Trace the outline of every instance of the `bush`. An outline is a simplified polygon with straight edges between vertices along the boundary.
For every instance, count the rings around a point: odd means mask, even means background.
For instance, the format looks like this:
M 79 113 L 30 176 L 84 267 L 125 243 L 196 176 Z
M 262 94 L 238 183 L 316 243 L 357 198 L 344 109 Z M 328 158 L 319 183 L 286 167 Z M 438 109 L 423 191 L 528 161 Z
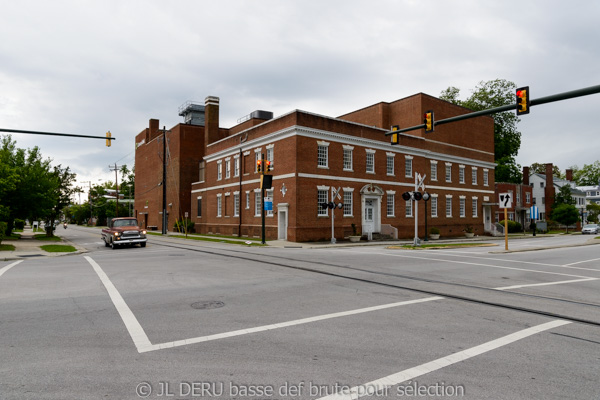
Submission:
M 183 233 L 185 233 L 187 227 L 187 233 L 193 233 L 195 228 L 195 223 L 191 220 L 186 220 L 188 221 L 181 219 L 183 220 L 176 220 L 175 224 L 174 225 L 174 230 Z
M 433 228 L 430 228 L 430 234 L 434 234 L 435 235 L 440 234 L 440 232 L 439 228 L 435 227 L 431 227 Z
M 3 221 L 0 221 L 0 244 L 1 244 L 4 237 L 4 235 L 6 231 L 7 225 L 7 223 Z
M 20 219 L 15 219 L 14 222 L 14 228 L 19 230 L 23 230 L 25 225 L 25 221 Z
M 508 227 L 508 233 L 515 233 L 522 232 L 522 228 L 521 224 L 515 221 L 513 221 L 509 220 L 507 225 Z M 503 226 L 505 225 L 505 221 L 504 220 L 499 222 Z

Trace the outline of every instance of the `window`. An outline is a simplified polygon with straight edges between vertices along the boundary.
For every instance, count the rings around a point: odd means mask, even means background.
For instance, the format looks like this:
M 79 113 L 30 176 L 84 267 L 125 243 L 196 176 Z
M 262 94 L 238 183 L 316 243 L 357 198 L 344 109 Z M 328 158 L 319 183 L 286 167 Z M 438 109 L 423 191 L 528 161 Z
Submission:
M 271 168 L 273 168 L 274 154 L 274 145 L 270 145 L 266 147 L 266 160 L 270 161 L 271 163 Z
M 324 168 L 328 168 L 328 149 L 329 143 L 320 141 L 318 143 L 318 167 Z
M 460 196 L 459 201 L 459 216 L 462 218 L 466 217 L 466 209 L 465 211 L 466 205 L 466 199 L 464 196 Z
M 348 188 L 344 188 L 343 193 L 343 205 L 344 203 L 343 211 L 343 215 L 346 216 L 353 216 L 353 203 L 352 205 L 353 197 L 353 191 L 352 191 Z
M 260 217 L 261 215 L 261 209 L 262 205 L 261 192 L 262 191 L 259 190 L 255 191 L 255 215 L 256 217 Z
M 447 196 L 446 199 L 446 217 L 451 218 L 452 216 L 452 198 L 451 196 Z
M 222 161 L 218 161 L 217 164 L 217 180 L 221 180 L 222 178 Z
M 343 169 L 347 171 L 352 171 L 353 169 L 353 147 L 351 146 L 343 146 Z
M 412 217 L 413 215 L 413 213 L 412 200 L 409 200 L 405 201 L 405 216 L 408 217 Z
M 452 164 L 448 163 L 446 163 L 446 172 L 445 174 L 446 182 L 450 182 L 452 181 L 451 176 L 451 168 Z
M 540 188 L 544 188 L 544 182 L 540 182 Z
M 226 159 L 225 164 L 225 178 L 227 179 L 231 177 L 230 159 Z
M 476 167 L 472 167 L 472 185 L 477 185 L 477 169 Z
M 519 190 L 517 190 L 516 195 L 516 204 L 519 205 L 521 204 L 521 194 Z
M 217 217 L 221 217 L 222 215 L 222 199 L 221 194 L 218 194 L 217 197 Z
M 198 197 L 197 200 L 197 217 L 199 217 L 199 219 L 202 215 L 202 197 Z
M 431 180 L 433 181 L 437 181 L 437 161 L 431 161 L 431 174 L 430 172 Z
M 483 172 L 483 182 L 484 186 L 489 186 L 489 171 L 488 169 L 484 169 Z
M 250 193 L 248 190 L 246 193 L 246 207 L 244 208 L 249 209 L 250 209 Z
M 432 196 L 431 199 L 431 217 L 437 217 L 438 215 L 438 197 L 436 196 Z
M 199 164 L 199 182 L 204 182 L 205 180 L 205 165 L 206 165 L 205 161 L 201 161 Z
M 390 217 L 394 217 L 395 215 L 395 192 L 388 192 L 387 197 L 387 216 Z
M 369 173 L 375 173 L 374 162 L 374 155 L 375 151 L 373 150 L 367 149 L 366 158 L 366 172 Z
M 240 196 L 239 192 L 234 192 L 234 217 L 238 217 L 239 216 L 240 200 Z
M 412 167 L 412 157 L 408 156 L 406 156 L 405 159 L 405 177 L 409 177 L 409 178 L 413 176 Z
M 472 215 L 473 217 L 477 217 L 478 215 L 478 201 L 477 197 L 472 197 Z
M 459 183 L 464 184 L 465 182 L 465 167 L 461 165 L 460 167 L 459 165 Z
M 265 196 L 270 198 L 273 199 L 273 194 L 274 190 L 273 189 L 269 189 L 265 191 Z M 274 213 L 272 209 L 270 210 L 265 210 L 266 216 L 269 217 L 273 217 Z
M 234 177 L 238 177 L 240 174 L 240 157 L 238 156 L 234 158 Z
M 392 153 L 387 153 L 387 160 L 386 165 L 387 175 L 390 176 L 394 176 L 394 156 L 396 156 Z
M 545 205 L 545 197 L 542 197 L 541 201 L 542 199 L 542 204 Z
M 318 211 L 317 215 L 320 216 L 328 216 L 328 208 L 322 208 L 321 205 L 323 203 L 327 203 L 328 201 L 328 188 L 326 189 L 319 189 L 318 192 L 318 197 L 317 201 Z

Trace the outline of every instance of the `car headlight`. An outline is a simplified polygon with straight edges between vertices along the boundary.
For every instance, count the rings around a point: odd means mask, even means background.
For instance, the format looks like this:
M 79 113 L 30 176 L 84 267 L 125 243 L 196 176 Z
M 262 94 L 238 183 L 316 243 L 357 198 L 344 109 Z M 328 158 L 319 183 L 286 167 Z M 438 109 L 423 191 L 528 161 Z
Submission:
M 141 231 L 142 236 L 143 235 L 146 235 L 148 233 L 146 232 L 148 231 L 145 230 Z
M 120 232 L 116 232 L 115 231 L 114 236 L 120 236 L 121 233 Z

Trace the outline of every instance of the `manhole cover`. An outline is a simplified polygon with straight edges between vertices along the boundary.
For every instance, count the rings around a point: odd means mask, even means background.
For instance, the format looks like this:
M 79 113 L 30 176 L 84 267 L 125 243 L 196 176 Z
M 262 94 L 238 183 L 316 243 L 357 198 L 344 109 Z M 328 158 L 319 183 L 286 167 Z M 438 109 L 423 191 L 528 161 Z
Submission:
M 214 309 L 224 307 L 224 303 L 220 301 L 203 301 L 199 302 L 191 303 L 191 307 L 195 309 L 202 309 L 200 310 L 209 309 Z

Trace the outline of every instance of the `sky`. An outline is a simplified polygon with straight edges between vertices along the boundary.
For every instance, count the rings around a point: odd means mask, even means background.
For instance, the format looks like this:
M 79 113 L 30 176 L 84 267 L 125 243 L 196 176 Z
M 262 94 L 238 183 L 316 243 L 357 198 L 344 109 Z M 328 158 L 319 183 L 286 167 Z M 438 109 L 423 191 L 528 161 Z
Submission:
M 183 121 L 177 109 L 189 100 L 203 104 L 207 95 L 220 97 L 220 127 L 229 128 L 254 110 L 271 110 L 276 117 L 296 109 L 334 117 L 383 101 L 390 102 L 421 92 L 436 96 L 452 85 L 460 89 L 460 99 L 466 99 L 479 83 L 501 78 L 529 88 L 533 99 L 600 84 L 600 1 L 525 0 L 517 2 L 465 0 L 256 0 L 252 1 L 158 0 L 0 0 L 0 128 L 102 136 L 109 130 L 116 139 L 106 148 L 104 140 L 20 134 L 11 134 L 19 148 L 39 147 L 44 157 L 53 159 L 53 165 L 69 166 L 82 186 L 115 179 L 109 165 L 134 165 L 135 139 L 153 117 L 169 128 Z M 600 136 L 595 121 L 600 105 L 600 94 L 531 107 L 531 114 L 522 116 L 518 128 L 523 137 L 517 161 L 521 166 L 552 162 L 562 170 L 574 165 L 581 167 L 600 159 Z

